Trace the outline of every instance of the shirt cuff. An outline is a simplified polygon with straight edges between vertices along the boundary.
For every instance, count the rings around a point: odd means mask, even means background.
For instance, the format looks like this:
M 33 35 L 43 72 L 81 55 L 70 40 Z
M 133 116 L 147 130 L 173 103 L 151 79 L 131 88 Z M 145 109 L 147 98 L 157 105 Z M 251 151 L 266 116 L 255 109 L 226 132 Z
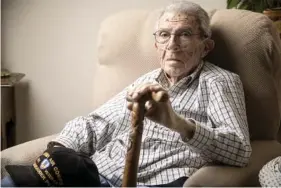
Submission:
M 49 141 L 48 147 L 50 143 L 50 145 L 53 143 L 58 143 L 64 146 L 64 147 L 72 149 L 76 151 L 78 150 L 76 143 L 75 145 L 71 138 L 61 135 L 60 135 L 54 139 L 50 142 Z
M 190 118 L 186 120 L 194 123 L 196 128 L 193 136 L 191 139 L 186 138 L 182 138 L 183 141 L 188 144 L 192 146 L 197 149 L 202 150 L 207 150 L 207 149 L 211 143 L 212 143 L 215 136 L 215 134 L 211 128 L 203 126 L 198 122 L 193 119 Z

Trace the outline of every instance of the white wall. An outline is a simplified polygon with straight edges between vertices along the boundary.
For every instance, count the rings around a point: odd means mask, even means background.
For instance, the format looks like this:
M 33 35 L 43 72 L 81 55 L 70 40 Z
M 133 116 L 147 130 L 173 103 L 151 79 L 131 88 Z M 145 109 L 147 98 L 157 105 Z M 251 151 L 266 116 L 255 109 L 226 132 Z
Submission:
M 160 7 L 168 4 L 171 0 L 73 0 L 2 0 L 2 58 L 1 60 L 3 67 L 15 72 L 24 72 L 26 75 L 21 84 L 18 85 L 16 91 L 17 123 L 17 143 L 59 132 L 67 121 L 79 115 L 85 115 L 93 110 L 93 104 L 92 93 L 94 90 L 92 80 L 96 59 L 96 40 L 99 26 L 102 20 L 112 13 L 126 9 L 133 8 L 138 8 L 151 9 Z M 226 0 L 193 0 L 206 9 L 219 8 L 225 8 L 226 4 Z

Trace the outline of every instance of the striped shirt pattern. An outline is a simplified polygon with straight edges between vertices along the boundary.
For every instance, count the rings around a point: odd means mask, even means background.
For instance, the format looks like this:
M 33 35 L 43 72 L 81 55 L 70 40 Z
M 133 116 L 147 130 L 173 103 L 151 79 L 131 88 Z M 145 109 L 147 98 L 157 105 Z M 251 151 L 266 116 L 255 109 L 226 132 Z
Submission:
M 91 157 L 98 167 L 100 174 L 104 177 L 112 184 L 116 186 L 121 186 L 125 160 L 128 143 L 128 138 L 131 126 L 131 119 L 130 112 L 127 108 L 126 96 L 130 87 L 149 82 L 154 83 L 156 82 L 163 86 L 168 92 L 172 106 L 175 112 L 187 119 L 194 122 L 196 126 L 194 136 L 190 139 L 184 138 L 178 133 L 166 127 L 151 121 L 145 118 L 139 162 L 137 185 L 159 185 L 168 183 L 184 176 L 189 177 L 200 168 L 209 163 L 220 163 L 237 166 L 244 166 L 248 163 L 251 151 L 245 105 L 243 87 L 239 76 L 207 62 L 202 62 L 192 74 L 182 79 L 175 85 L 168 87 L 168 82 L 162 69 L 157 69 L 142 76 L 133 83 L 103 105 L 85 117 L 78 117 L 67 123 L 65 127 L 57 138 L 53 140 L 77 151 L 86 153 Z

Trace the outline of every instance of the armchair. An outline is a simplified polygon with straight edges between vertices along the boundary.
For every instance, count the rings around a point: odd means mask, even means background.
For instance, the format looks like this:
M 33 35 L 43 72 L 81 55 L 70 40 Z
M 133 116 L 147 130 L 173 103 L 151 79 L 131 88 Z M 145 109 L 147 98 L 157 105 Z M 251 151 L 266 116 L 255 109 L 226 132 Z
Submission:
M 212 30 L 214 39 L 216 43 L 214 51 L 205 58 L 207 60 L 229 70 L 239 74 L 244 86 L 248 119 L 253 151 L 249 165 L 244 168 L 214 165 L 211 164 L 198 170 L 186 181 L 185 186 L 259 186 L 258 178 L 258 174 L 263 165 L 272 159 L 281 155 L 281 133 L 280 129 L 281 107 L 281 43 L 278 35 L 270 20 L 262 14 L 239 10 L 217 10 L 210 12 Z M 101 104 L 141 75 L 154 68 L 158 68 L 156 53 L 154 51 L 154 43 L 152 34 L 156 17 L 158 11 L 133 10 L 118 13 L 108 18 L 102 23 L 99 35 L 98 52 L 98 60 L 97 68 L 93 74 L 95 75 L 94 86 L 103 85 L 102 89 L 98 90 L 94 90 L 93 95 L 96 107 Z M 52 135 L 22 144 L 5 150 L 1 152 L 1 158 L 2 166 L 1 168 L 2 176 L 6 174 L 4 166 L 8 164 L 31 164 L 35 159 L 45 148 L 48 141 L 56 136 Z

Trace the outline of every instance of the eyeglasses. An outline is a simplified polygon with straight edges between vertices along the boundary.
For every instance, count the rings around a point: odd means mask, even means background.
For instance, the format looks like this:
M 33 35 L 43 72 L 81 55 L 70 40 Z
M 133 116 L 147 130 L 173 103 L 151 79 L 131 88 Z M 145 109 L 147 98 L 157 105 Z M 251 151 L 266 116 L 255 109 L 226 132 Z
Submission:
M 163 44 L 167 43 L 170 39 L 172 35 L 175 35 L 178 39 L 179 44 L 181 45 L 186 44 L 190 42 L 192 36 L 196 35 L 200 35 L 200 33 L 193 33 L 190 31 L 183 31 L 179 33 L 176 34 L 176 33 L 173 34 L 167 31 L 157 31 L 154 33 L 153 34 L 155 37 L 156 42 Z

